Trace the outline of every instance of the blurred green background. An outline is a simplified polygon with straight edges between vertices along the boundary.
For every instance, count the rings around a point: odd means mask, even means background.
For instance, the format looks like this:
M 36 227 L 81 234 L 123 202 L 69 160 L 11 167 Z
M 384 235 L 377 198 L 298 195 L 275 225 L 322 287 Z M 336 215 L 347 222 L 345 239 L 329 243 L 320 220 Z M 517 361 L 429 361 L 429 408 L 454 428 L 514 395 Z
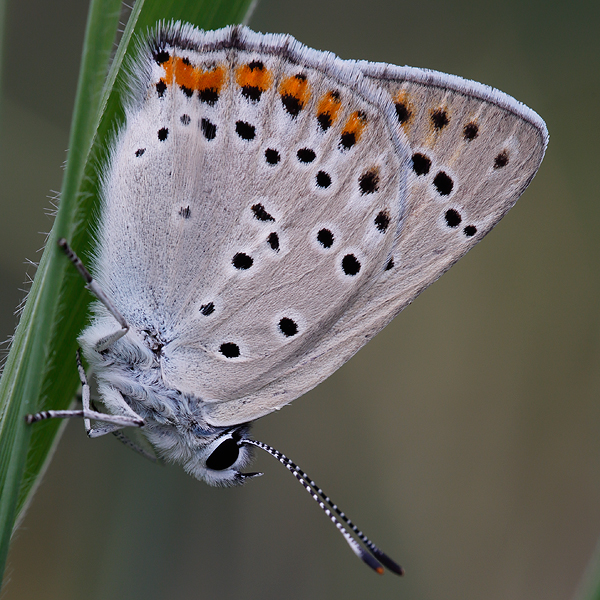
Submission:
M 239 489 L 213 489 L 188 477 L 178 466 L 156 467 L 111 438 L 88 440 L 80 422 L 70 422 L 10 551 L 4 599 L 167 598 L 272 599 L 366 597 L 420 600 L 573 598 L 600 534 L 600 277 L 600 193 L 598 188 L 600 71 L 600 5 L 595 2 L 545 2 L 541 0 L 400 2 L 388 0 L 261 0 L 248 23 L 256 30 L 290 33 L 309 46 L 330 50 L 342 56 L 432 68 L 491 84 L 531 106 L 546 120 L 551 138 L 546 160 L 524 197 L 493 232 L 329 380 L 287 408 L 256 423 L 254 434 L 296 460 L 369 535 L 407 569 L 406 578 L 377 577 L 359 562 L 295 480 L 269 456 L 258 456 L 254 466 L 267 474 Z M 8 0 L 0 126 L 0 279 L 0 339 L 8 339 L 17 323 L 13 311 L 25 294 L 26 259 L 37 261 L 51 223 L 49 194 L 60 188 L 87 9 L 83 0 Z

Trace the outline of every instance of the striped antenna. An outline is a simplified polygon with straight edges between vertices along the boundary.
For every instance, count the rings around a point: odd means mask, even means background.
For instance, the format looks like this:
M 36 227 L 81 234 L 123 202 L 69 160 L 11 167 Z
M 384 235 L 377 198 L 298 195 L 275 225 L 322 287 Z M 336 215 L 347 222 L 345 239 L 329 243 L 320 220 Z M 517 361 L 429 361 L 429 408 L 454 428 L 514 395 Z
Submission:
M 249 445 L 260 448 L 275 458 L 290 471 L 319 505 L 343 536 L 354 553 L 377 573 L 383 574 L 384 566 L 397 575 L 403 575 L 404 571 L 399 565 L 383 552 L 367 537 L 352 522 L 330 499 L 314 481 L 292 461 L 283 454 L 271 446 L 262 442 L 250 439 L 242 439 L 237 443 Z M 355 535 L 365 546 L 367 551 L 350 535 L 339 519 L 344 522 Z

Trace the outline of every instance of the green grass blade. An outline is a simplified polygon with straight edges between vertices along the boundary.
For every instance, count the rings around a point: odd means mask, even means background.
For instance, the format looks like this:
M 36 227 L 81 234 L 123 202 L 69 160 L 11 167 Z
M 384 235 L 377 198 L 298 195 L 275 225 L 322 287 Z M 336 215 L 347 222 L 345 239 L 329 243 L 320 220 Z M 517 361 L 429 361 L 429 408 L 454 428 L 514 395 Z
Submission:
M 41 476 L 60 428 L 60 422 L 46 422 L 29 427 L 24 424 L 24 415 L 47 408 L 61 409 L 68 406 L 78 387 L 78 379 L 74 360 L 77 336 L 85 324 L 89 294 L 67 260 L 58 250 L 55 241 L 61 237 L 67 237 L 83 256 L 89 248 L 98 195 L 97 165 L 104 159 L 108 143 L 122 117 L 121 91 L 124 87 L 122 62 L 130 50 L 133 33 L 143 33 L 159 20 L 182 19 L 207 29 L 242 21 L 250 5 L 250 0 L 149 0 L 135 4 L 109 70 L 109 65 L 119 21 L 121 0 L 91 0 L 69 146 L 69 152 L 58 214 L 28 297 L 0 382 L 0 573 L 4 568 L 13 527 Z
M 4 565 L 13 524 L 26 496 L 25 487 L 32 488 L 36 475 L 31 469 L 25 477 L 25 466 L 33 463 L 26 457 L 32 441 L 39 474 L 58 428 L 58 423 L 37 432 L 32 440 L 32 428 L 25 427 L 23 415 L 50 401 L 48 394 L 52 389 L 52 381 L 63 384 L 68 397 L 76 385 L 74 377 L 67 372 L 64 376 L 52 363 L 51 357 L 56 338 L 59 293 L 63 285 L 66 268 L 58 259 L 55 244 L 50 243 L 44 253 L 33 284 L 10 351 L 0 385 L 0 567 Z M 64 182 L 64 193 L 54 230 L 67 235 L 73 230 L 72 220 L 79 185 L 83 177 L 85 162 L 93 137 L 93 123 L 98 120 L 98 103 L 119 17 L 120 3 L 116 0 L 94 0 L 91 4 L 80 72 L 80 78 L 70 140 L 70 150 Z
M 600 600 L 600 542 L 599 540 L 592 556 L 590 559 L 583 576 L 580 581 L 576 592 L 573 597 L 574 600 Z

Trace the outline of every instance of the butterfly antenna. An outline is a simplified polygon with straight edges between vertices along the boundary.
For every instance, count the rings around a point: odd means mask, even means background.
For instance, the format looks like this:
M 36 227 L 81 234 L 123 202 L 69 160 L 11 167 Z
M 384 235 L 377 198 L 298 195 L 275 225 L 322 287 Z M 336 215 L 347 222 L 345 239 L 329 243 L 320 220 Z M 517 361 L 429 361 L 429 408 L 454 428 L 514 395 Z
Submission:
M 318 504 L 340 532 L 354 553 L 369 566 L 379 574 L 383 574 L 384 570 L 383 565 L 396 574 L 403 575 L 404 571 L 400 566 L 383 552 L 360 530 L 352 522 L 312 479 L 293 462 L 282 453 L 271 446 L 260 441 L 249 439 L 243 439 L 238 443 L 250 445 L 260 448 L 275 458 L 289 470 Z M 367 548 L 368 552 L 352 537 L 334 514 L 340 518 Z

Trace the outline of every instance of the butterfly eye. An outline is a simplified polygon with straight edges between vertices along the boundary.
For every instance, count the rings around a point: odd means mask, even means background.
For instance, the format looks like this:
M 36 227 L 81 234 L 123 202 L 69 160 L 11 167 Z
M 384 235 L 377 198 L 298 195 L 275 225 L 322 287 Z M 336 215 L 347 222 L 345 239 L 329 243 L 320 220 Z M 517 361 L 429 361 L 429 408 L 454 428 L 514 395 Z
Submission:
M 206 461 L 206 467 L 209 469 L 219 471 L 224 470 L 232 466 L 237 461 L 239 454 L 239 447 L 236 441 L 231 438 L 226 438 L 210 455 Z

